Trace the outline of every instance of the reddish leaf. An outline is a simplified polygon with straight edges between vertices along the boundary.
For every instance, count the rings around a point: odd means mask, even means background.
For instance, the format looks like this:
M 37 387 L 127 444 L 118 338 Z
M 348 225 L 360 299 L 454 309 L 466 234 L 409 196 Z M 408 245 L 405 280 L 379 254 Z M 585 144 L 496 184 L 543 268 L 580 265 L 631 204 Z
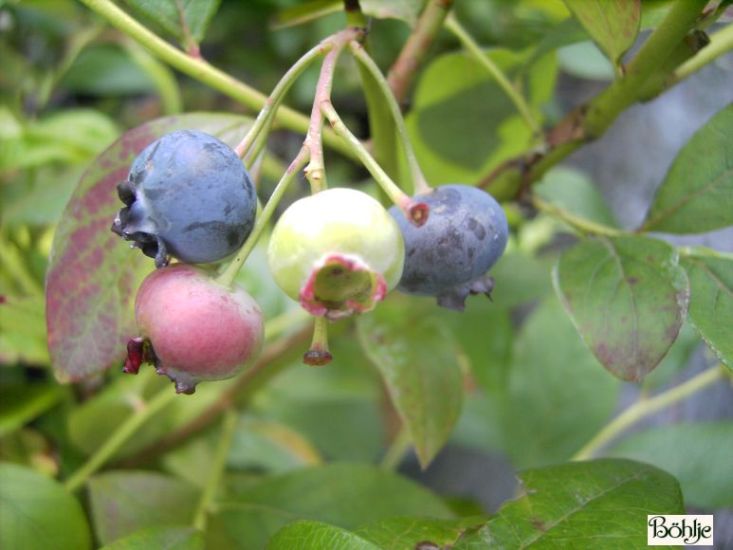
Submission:
M 109 230 L 117 210 L 122 206 L 117 196 L 116 185 L 127 177 L 129 166 L 136 155 L 148 144 L 168 132 L 188 128 L 201 130 L 217 136 L 232 146 L 236 144 L 247 129 L 249 119 L 236 115 L 205 113 L 193 113 L 154 120 L 127 132 L 98 157 L 82 177 L 59 223 L 54 239 L 46 285 L 46 313 L 48 341 L 53 366 L 59 381 L 75 381 L 101 372 L 115 364 L 122 365 L 127 339 L 136 335 L 133 323 L 131 303 L 140 272 L 153 269 L 153 262 L 136 251 L 131 251 L 126 243 Z

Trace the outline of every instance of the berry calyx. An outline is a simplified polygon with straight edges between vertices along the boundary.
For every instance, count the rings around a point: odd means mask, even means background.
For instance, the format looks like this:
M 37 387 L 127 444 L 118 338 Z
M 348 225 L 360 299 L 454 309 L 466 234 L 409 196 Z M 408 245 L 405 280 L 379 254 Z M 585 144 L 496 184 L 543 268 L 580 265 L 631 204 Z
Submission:
M 283 214 L 273 230 L 268 249 L 268 262 L 276 282 L 287 295 L 300 302 L 301 306 L 313 315 L 334 319 L 371 310 L 400 280 L 404 255 L 404 247 L 398 226 L 377 200 L 362 192 L 345 188 L 333 188 L 296 201 Z
M 158 373 L 168 376 L 175 384 L 177 393 L 193 393 L 198 381 L 230 378 L 243 370 L 259 353 L 262 344 L 264 328 L 262 312 L 254 299 L 241 288 L 230 289 L 217 283 L 201 270 L 185 264 L 175 264 L 157 270 L 148 275 L 138 290 L 135 306 L 135 316 L 142 338 L 132 339 L 128 345 L 128 356 L 124 371 L 135 373 L 143 361 L 153 363 Z
M 405 293 L 436 296 L 439 305 L 452 309 L 463 310 L 467 295 L 482 293 L 489 295 L 493 287 L 493 279 L 486 274 L 504 252 L 508 237 L 508 224 L 502 208 L 491 195 L 472 186 L 453 184 L 439 187 L 426 194 L 418 195 L 413 199 L 428 205 L 430 215 L 423 226 L 417 227 L 408 221 L 400 209 L 392 206 L 390 213 L 398 223 L 404 239 L 406 252 L 404 269 L 398 288 Z
M 120 210 L 113 223 L 112 230 L 141 249 L 145 255 L 155 258 L 157 268 L 167 264 L 169 255 L 188 263 L 206 263 L 219 261 L 237 250 L 250 233 L 254 224 L 257 202 L 254 186 L 242 162 L 233 150 L 215 137 L 199 131 L 185 130 L 170 133 L 153 142 L 138 155 L 132 164 L 127 180 L 118 185 L 118 194 L 125 206 Z

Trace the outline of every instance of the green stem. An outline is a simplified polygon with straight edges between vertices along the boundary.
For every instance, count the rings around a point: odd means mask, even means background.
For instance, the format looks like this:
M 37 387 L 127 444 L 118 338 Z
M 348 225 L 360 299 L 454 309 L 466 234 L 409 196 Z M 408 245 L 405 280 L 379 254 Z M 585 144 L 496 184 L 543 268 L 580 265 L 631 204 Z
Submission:
M 329 100 L 320 105 L 320 109 L 329 121 L 336 134 L 343 138 L 353 152 L 359 159 L 375 180 L 394 203 L 403 208 L 411 203 L 410 199 L 396 184 L 386 173 L 371 155 L 366 148 L 361 142 L 346 126 Z
M 728 24 L 727 26 L 710 36 L 710 43 L 701 49 L 697 54 L 681 65 L 674 71 L 670 84 L 676 83 L 686 78 L 717 58 L 733 49 L 733 24 Z
M 68 491 L 73 492 L 80 488 L 90 476 L 94 473 L 112 457 L 146 421 L 152 417 L 175 399 L 177 395 L 170 387 L 166 386 L 143 407 L 139 409 L 126 419 L 80 468 L 63 483 Z
M 410 448 L 411 442 L 409 432 L 403 424 L 387 450 L 380 464 L 381 468 L 389 470 L 395 470 L 399 465 Z
M 591 458 L 599 450 L 636 422 L 688 397 L 727 376 L 721 364 L 700 373 L 689 380 L 654 397 L 640 401 L 631 406 L 609 423 L 572 457 L 572 460 L 585 460 Z
M 693 28 L 705 3 L 676 0 L 661 23 L 644 44 L 628 66 L 624 77 L 617 80 L 591 102 L 583 124 L 587 136 L 598 137 L 607 129 L 621 112 L 637 101 L 646 80 L 662 66 L 669 55 L 684 38 L 690 29 Z
M 235 409 L 229 408 L 223 417 L 219 442 L 210 469 L 210 474 L 203 491 L 198 505 L 193 524 L 196 529 L 204 531 L 206 527 L 207 517 L 208 510 L 212 503 L 224 472 L 226 468 L 227 460 L 234 436 L 237 423 L 237 413 Z
M 386 79 L 374 61 L 361 44 L 351 41 L 350 48 L 354 56 L 371 75 L 388 107 L 394 121 L 399 139 L 405 153 L 412 180 L 414 193 L 424 194 L 430 192 L 431 189 L 420 167 L 409 137 L 405 123 L 399 106 Z
M 613 237 L 626 234 L 625 232 L 587 219 L 576 215 L 546 201 L 535 194 L 532 198 L 533 205 L 539 210 L 551 216 L 564 222 L 578 231 L 583 234 L 602 235 Z
M 367 28 L 367 20 L 362 11 L 359 0 L 343 0 L 344 10 L 346 16 L 347 26 L 359 28 Z
M 685 37 L 695 23 L 703 4 L 680 0 L 676 0 L 665 18 L 642 46 L 636 56 L 629 65 L 624 77 L 615 81 L 585 107 L 572 111 L 547 134 L 551 137 L 557 135 L 555 143 L 550 138 L 551 148 L 544 155 L 534 151 L 507 161 L 477 185 L 490 190 L 497 199 L 511 199 L 521 188 L 539 180 L 546 171 L 563 160 L 586 143 L 602 135 L 623 110 L 639 99 L 646 91 L 644 85 L 651 75 L 657 74 L 667 57 Z
M 290 330 L 294 327 L 308 320 L 309 314 L 300 307 L 296 307 L 268 320 L 266 324 L 266 332 L 265 337 L 267 340 L 271 340 Z
M 409 90 L 415 74 L 425 58 L 453 4 L 453 0 L 428 0 L 428 1 L 413 30 L 397 58 L 388 72 L 388 82 L 398 103 L 403 101 Z
M 316 59 L 330 50 L 333 46 L 332 39 L 329 37 L 307 52 L 290 67 L 276 85 L 250 129 L 240 143 L 235 147 L 235 151 L 240 157 L 244 157 L 262 131 L 268 132 L 271 126 L 279 107 L 293 84 L 297 79 Z
M 118 7 L 110 0 L 80 0 L 88 7 L 124 33 L 134 39 L 154 55 L 183 73 L 215 89 L 240 102 L 253 110 L 260 110 L 265 104 L 267 99 L 264 94 L 212 66 L 203 59 L 188 55 L 159 37 Z M 276 114 L 276 120 L 286 128 L 299 132 L 305 132 L 308 127 L 308 119 L 298 112 L 284 106 Z M 350 152 L 337 137 L 327 131 L 324 135 L 324 142 L 344 155 L 351 156 Z
M 304 146 L 299 153 L 291 163 L 276 186 L 266 204 L 257 218 L 254 228 L 242 247 L 218 278 L 218 282 L 225 286 L 231 286 L 239 271 L 256 244 L 291 182 L 308 160 L 309 151 Z
M 531 110 L 521 93 L 513 86 L 505 74 L 481 48 L 461 24 L 460 24 L 452 13 L 445 19 L 445 27 L 454 34 L 468 52 L 495 80 L 499 86 L 512 102 L 527 125 L 535 135 L 540 135 L 541 129 L 539 125 L 532 115 Z

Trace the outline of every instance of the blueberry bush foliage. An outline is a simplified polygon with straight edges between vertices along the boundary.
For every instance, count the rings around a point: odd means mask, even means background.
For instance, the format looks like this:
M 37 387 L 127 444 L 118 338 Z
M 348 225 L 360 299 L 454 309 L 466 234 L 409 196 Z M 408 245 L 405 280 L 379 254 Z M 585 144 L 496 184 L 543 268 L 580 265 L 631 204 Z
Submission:
M 729 0 L 256 0 L 1 0 L 0 19 L 0 547 L 5 549 L 166 548 L 316 549 L 634 548 L 646 545 L 646 515 L 733 508 L 733 418 L 712 412 L 693 422 L 665 412 L 729 387 L 733 360 L 733 255 L 720 230 L 733 225 L 733 97 L 702 123 L 666 166 L 640 224 L 619 223 L 603 189 L 573 161 L 574 155 L 599 144 L 623 112 L 665 97 L 702 70 L 730 71 L 733 17 Z M 123 234 L 130 211 L 184 177 L 139 183 L 163 161 L 132 161 L 155 140 L 179 130 L 213 135 L 241 159 L 255 183 L 260 204 L 240 251 L 192 269 L 161 253 L 154 262 L 110 230 L 110 225 L 144 249 L 152 243 L 149 233 Z M 454 478 L 462 467 L 443 457 L 446 447 L 506 459 L 516 475 L 486 468 L 470 484 L 511 487 L 500 506 L 488 507 L 475 491 L 430 488 L 418 472 L 444 460 Z M 180 224 L 224 224 L 228 219 L 205 199 L 185 195 L 165 203 Z M 212 375 L 208 361 L 252 326 L 247 315 L 265 323 L 229 371 Z M 181 275 L 152 300 L 148 291 L 133 312 L 140 282 L 163 269 Z M 188 367 L 196 356 L 197 379 L 180 395 L 157 370 Z M 627 147 L 655 152 L 654 132 L 633 137 Z M 169 172 L 194 170 L 175 147 L 155 153 L 178 159 Z M 216 296 L 201 307 L 186 275 Z M 583 98 L 568 102 L 563 89 L 591 81 Z M 213 306 L 237 295 L 231 322 Z M 216 167 L 201 178 L 207 186 L 218 179 Z

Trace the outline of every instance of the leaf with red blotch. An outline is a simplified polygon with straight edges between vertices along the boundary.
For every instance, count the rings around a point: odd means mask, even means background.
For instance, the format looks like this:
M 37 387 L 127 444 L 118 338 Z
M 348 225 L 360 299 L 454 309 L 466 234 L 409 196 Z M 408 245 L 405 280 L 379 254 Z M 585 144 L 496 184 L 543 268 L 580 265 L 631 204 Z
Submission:
M 127 177 L 129 167 L 136 155 L 150 143 L 164 134 L 181 129 L 196 129 L 217 136 L 232 147 L 241 139 L 251 123 L 250 118 L 222 113 L 190 113 L 153 120 L 127 132 L 98 157 L 83 175 L 64 212 L 55 234 L 46 281 L 46 317 L 49 351 L 57 378 L 63 382 L 76 381 L 101 372 L 115 364 L 122 364 L 127 340 L 135 334 L 131 303 L 140 274 L 146 267 L 153 269 L 152 262 L 137 251 L 131 251 L 128 245 L 110 230 L 113 219 L 122 205 L 117 195 L 116 185 Z

